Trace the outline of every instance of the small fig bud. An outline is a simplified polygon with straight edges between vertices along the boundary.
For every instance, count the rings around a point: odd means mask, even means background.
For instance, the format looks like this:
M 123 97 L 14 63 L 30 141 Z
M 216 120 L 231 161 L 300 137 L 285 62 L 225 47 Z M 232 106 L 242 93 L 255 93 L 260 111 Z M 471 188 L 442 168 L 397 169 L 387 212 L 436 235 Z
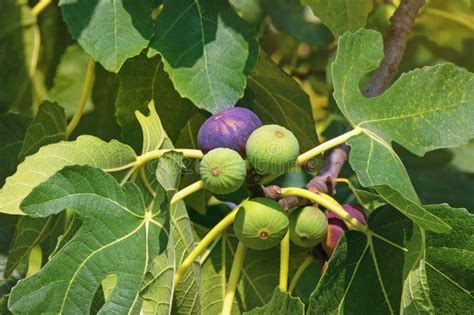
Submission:
M 243 202 L 235 218 L 233 227 L 237 236 L 248 248 L 259 250 L 264 250 L 278 245 L 285 235 L 287 231 L 289 222 L 287 217 L 282 207 L 274 200 L 263 198 L 256 198 Z
M 332 212 L 326 211 L 326 216 L 328 220 L 328 230 L 326 238 L 322 244 L 323 248 L 329 256 L 333 253 L 336 246 L 342 236 L 348 229 L 348 228 L 344 222 L 339 216 Z M 343 209 L 360 222 L 366 225 L 366 221 L 364 216 L 360 210 L 347 204 L 342 205 Z
M 217 148 L 205 154 L 200 164 L 200 174 L 206 188 L 210 191 L 216 194 L 227 194 L 238 190 L 244 182 L 246 175 L 246 163 L 236 151 L 225 148 Z
M 290 238 L 292 242 L 301 247 L 312 247 L 321 242 L 326 234 L 328 226 L 328 221 L 324 213 L 319 208 L 312 206 L 306 206 L 295 210 L 290 214 L 289 219 L 290 224 L 289 225 Z
M 284 127 L 276 125 L 265 125 L 255 130 L 250 136 L 247 142 L 246 147 L 247 158 L 254 169 L 261 174 L 278 174 L 289 170 L 294 164 L 299 154 L 299 144 L 293 133 Z
M 198 133 L 198 146 L 205 154 L 211 150 L 219 147 L 232 149 L 238 152 L 243 156 L 245 156 L 245 146 L 248 138 L 253 131 L 263 125 L 262 124 L 259 118 L 251 111 L 245 108 L 236 107 L 226 109 L 213 115 L 206 120 L 201 127 Z

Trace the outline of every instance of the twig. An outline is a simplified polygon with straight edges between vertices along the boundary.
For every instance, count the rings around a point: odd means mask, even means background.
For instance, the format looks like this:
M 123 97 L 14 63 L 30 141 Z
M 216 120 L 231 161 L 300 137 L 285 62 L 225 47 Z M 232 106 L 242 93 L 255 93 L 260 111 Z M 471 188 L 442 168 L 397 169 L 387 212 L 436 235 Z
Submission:
M 398 72 L 398 67 L 405 51 L 407 40 L 417 14 L 419 10 L 425 2 L 424 0 L 402 0 L 391 19 L 391 24 L 385 38 L 384 47 L 385 55 L 379 67 L 374 73 L 362 93 L 367 97 L 373 97 L 381 94 L 390 84 Z M 321 168 L 316 175 L 307 185 L 307 189 L 313 192 L 319 192 L 335 194 L 335 183 L 332 179 L 337 178 L 349 155 L 350 147 L 345 144 L 341 144 L 325 153 L 325 159 Z M 305 204 L 305 201 L 294 197 L 291 199 L 278 201 L 288 209 L 300 205 Z M 265 188 L 264 192 L 267 197 L 272 198 L 272 189 Z

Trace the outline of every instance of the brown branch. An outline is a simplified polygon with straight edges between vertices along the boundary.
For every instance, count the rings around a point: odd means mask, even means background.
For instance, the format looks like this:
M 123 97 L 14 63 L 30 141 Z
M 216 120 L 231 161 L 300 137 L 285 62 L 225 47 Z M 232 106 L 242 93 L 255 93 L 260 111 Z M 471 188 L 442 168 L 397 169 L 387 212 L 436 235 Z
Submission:
M 374 73 L 362 93 L 367 97 L 373 97 L 381 94 L 390 84 L 395 77 L 398 71 L 398 67 L 404 54 L 408 37 L 419 9 L 423 6 L 426 0 L 402 0 L 398 7 L 391 18 L 391 24 L 386 35 L 384 45 L 384 57 L 378 69 Z M 343 144 L 332 149 L 325 153 L 325 159 L 323 165 L 316 176 L 307 184 L 307 189 L 314 192 L 335 193 L 335 183 L 330 180 L 338 177 L 341 170 L 348 158 L 350 149 L 347 145 Z M 305 201 L 297 198 L 278 201 L 287 209 L 300 205 L 305 204 Z M 270 198 L 276 197 L 270 193 L 276 189 L 264 189 L 265 195 Z
M 384 44 L 384 57 L 378 69 L 373 74 L 364 91 L 364 95 L 368 97 L 373 97 L 381 94 L 390 84 L 397 74 L 399 65 L 405 52 L 406 44 L 416 16 L 420 8 L 424 5 L 425 1 L 423 0 L 403 0 L 391 18 L 391 24 L 388 30 Z

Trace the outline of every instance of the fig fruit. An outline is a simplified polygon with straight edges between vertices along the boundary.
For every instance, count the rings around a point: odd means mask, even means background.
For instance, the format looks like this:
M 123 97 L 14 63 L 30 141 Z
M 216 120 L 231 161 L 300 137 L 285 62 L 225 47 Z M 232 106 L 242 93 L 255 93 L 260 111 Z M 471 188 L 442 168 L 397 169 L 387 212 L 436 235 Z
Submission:
M 260 174 L 278 174 L 289 170 L 294 164 L 299 154 L 299 144 L 296 138 L 291 131 L 281 126 L 275 125 L 265 125 L 255 130 L 247 140 L 246 149 L 247 158 L 254 169 Z
M 329 256 L 333 253 L 340 239 L 345 232 L 348 231 L 348 228 L 342 219 L 337 215 L 332 212 L 326 211 L 326 216 L 328 220 L 328 229 L 327 234 L 325 239 L 322 243 L 322 246 L 326 252 Z M 360 210 L 348 204 L 345 204 L 341 206 L 350 214 L 360 222 L 366 225 L 366 221 L 364 216 Z
M 289 219 L 289 232 L 291 241 L 295 244 L 302 247 L 312 247 L 321 242 L 326 234 L 328 226 L 328 221 L 324 213 L 319 208 L 312 206 L 308 206 L 299 208 L 291 212 Z
M 198 145 L 201 150 L 206 153 L 213 149 L 220 147 L 227 148 L 237 151 L 243 156 L 245 156 L 245 146 L 248 138 L 254 130 L 262 126 L 262 123 L 258 117 L 251 111 L 245 108 L 235 107 L 226 109 L 213 115 L 204 122 L 198 133 Z
M 249 248 L 259 250 L 263 250 L 271 248 L 279 244 L 284 237 L 288 229 L 289 221 L 283 209 L 279 203 L 271 199 L 263 198 L 255 198 L 242 203 L 241 207 L 238 211 L 233 224 L 234 230 L 238 238 Z
M 200 172 L 201 178 L 205 185 L 206 189 L 216 194 L 227 194 L 238 190 L 244 182 L 246 175 L 246 163 L 236 151 L 225 148 L 217 148 L 206 153 L 200 163 Z

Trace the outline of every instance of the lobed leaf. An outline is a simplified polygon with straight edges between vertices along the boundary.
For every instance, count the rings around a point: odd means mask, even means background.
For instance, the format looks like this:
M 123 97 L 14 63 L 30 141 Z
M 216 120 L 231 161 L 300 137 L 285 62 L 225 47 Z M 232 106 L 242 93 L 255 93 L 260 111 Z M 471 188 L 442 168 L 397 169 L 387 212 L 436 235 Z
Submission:
M 158 53 L 162 56 L 165 70 L 169 75 L 180 95 L 189 99 L 198 107 L 213 113 L 234 106 L 238 99 L 243 96 L 246 83 L 246 78 L 256 63 L 258 52 L 256 42 L 251 33 L 250 27 L 235 13 L 227 2 L 207 0 L 166 0 L 163 9 L 156 22 L 155 35 L 150 44 L 150 56 Z
M 395 141 L 415 154 L 420 155 L 437 148 L 459 146 L 474 137 L 474 75 L 451 64 L 442 64 L 412 71 L 404 74 L 382 95 L 368 99 L 362 95 L 359 86 L 363 77 L 378 66 L 383 56 L 383 45 L 381 33 L 365 29 L 345 34 L 340 38 L 337 55 L 332 67 L 332 74 L 334 85 L 334 96 L 341 111 L 353 127 L 361 129 L 363 133 L 348 141 L 354 149 L 350 157 L 350 162 L 363 186 L 389 185 L 413 202 L 419 202 L 403 165 L 391 146 L 391 142 Z
M 80 136 L 74 141 L 65 141 L 48 145 L 43 147 L 36 153 L 28 157 L 19 165 L 15 174 L 6 179 L 6 183 L 0 191 L 0 212 L 11 214 L 24 214 L 21 210 L 19 206 L 23 199 L 39 184 L 45 181 L 57 171 L 68 165 L 89 165 L 104 169 L 119 167 L 134 161 L 137 157 L 131 148 L 115 140 L 109 142 L 105 142 L 93 136 Z
M 114 72 L 118 71 L 126 59 L 137 55 L 147 46 L 153 34 L 153 23 L 151 15 L 151 8 L 149 2 L 145 0 L 116 0 L 112 1 L 78 0 L 60 0 L 59 4 L 61 8 L 63 18 L 67 25 L 71 36 L 78 41 L 81 47 L 108 70 Z
M 325 314 L 360 313 L 398 313 L 401 307 L 400 303 L 402 295 L 404 280 L 408 275 L 407 270 L 411 270 L 417 262 L 417 258 L 424 245 L 420 228 L 394 209 L 388 206 L 384 206 L 373 211 L 368 220 L 369 234 L 365 235 L 358 232 L 350 231 L 340 240 L 335 252 L 331 257 L 328 268 L 322 277 L 317 287 L 311 296 L 308 310 L 308 314 L 321 313 Z M 409 248 L 408 253 L 401 248 Z
M 122 188 L 112 176 L 90 166 L 68 166 L 34 189 L 21 204 L 22 209 L 29 215 L 35 217 L 45 217 L 60 212 L 66 208 L 72 208 L 82 219 L 82 226 L 74 238 L 57 253 L 47 265 L 33 276 L 23 280 L 12 290 L 9 302 L 9 308 L 12 312 L 25 313 L 32 312 L 63 313 L 89 313 L 95 294 L 103 279 L 112 274 L 116 275 L 117 281 L 112 293 L 101 309 L 99 313 L 127 313 L 136 305 L 140 287 L 151 260 L 166 248 L 168 234 L 163 206 L 164 199 L 157 199 L 153 208 L 146 208 L 141 194 L 135 184 L 126 184 Z

